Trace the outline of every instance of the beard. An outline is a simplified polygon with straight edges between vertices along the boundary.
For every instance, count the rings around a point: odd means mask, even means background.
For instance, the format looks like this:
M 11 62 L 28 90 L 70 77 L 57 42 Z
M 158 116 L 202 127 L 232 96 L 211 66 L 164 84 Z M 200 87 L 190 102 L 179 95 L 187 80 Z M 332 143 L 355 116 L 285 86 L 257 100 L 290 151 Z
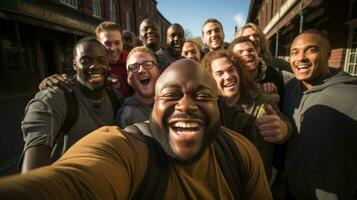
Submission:
M 212 123 L 205 127 L 202 139 L 201 146 L 197 153 L 190 157 L 184 158 L 177 155 L 172 148 L 170 144 L 169 137 L 169 126 L 167 122 L 163 123 L 165 127 L 160 127 L 159 123 L 150 116 L 150 130 L 153 137 L 160 145 L 164 151 L 170 158 L 176 162 L 184 164 L 189 164 L 199 159 L 209 145 L 219 132 L 220 128 L 221 125 L 219 120 L 216 120 L 218 121 Z M 164 117 L 164 119 L 168 119 L 168 117 Z

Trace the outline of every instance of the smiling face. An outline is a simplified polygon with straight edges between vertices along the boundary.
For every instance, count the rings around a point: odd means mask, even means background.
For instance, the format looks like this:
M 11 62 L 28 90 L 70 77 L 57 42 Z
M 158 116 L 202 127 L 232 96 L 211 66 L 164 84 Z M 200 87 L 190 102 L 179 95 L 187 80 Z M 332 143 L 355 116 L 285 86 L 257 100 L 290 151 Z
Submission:
M 203 26 L 202 35 L 203 33 L 203 43 L 207 45 L 209 47 L 210 51 L 214 51 L 223 48 L 224 37 L 224 33 L 222 28 L 218 23 L 214 22 L 209 22 Z
M 328 60 L 330 55 L 329 50 L 329 46 L 326 41 L 323 40 L 322 37 L 317 34 L 311 33 L 303 33 L 294 39 L 290 49 L 290 64 L 293 72 L 298 80 L 302 81 L 306 86 L 313 85 L 317 82 L 321 81 L 329 72 L 328 65 Z
M 200 62 L 201 60 L 201 54 L 197 46 L 192 42 L 186 42 L 183 44 L 182 51 L 181 55 L 186 58 L 196 60 L 194 61 Z
M 241 43 L 237 43 L 233 48 L 233 53 L 240 57 L 244 63 L 247 71 L 251 73 L 252 73 L 256 72 L 258 64 L 259 64 L 259 59 L 258 54 L 256 50 L 251 42 L 245 42 Z
M 167 46 L 169 47 L 170 51 L 175 57 L 179 57 L 181 54 L 183 44 L 185 39 L 184 38 L 184 31 L 182 27 L 174 24 L 169 27 L 167 31 Z
M 215 83 L 208 73 L 197 62 L 187 59 L 181 59 L 173 64 L 165 70 L 158 80 L 155 89 L 155 101 L 152 114 L 150 120 L 151 128 L 153 136 L 160 144 L 168 155 L 178 161 L 185 162 L 193 161 L 202 154 L 205 149 L 212 139 L 217 133 L 220 127 L 219 122 L 219 113 L 217 103 L 217 95 Z
M 259 36 L 259 35 L 252 27 L 248 27 L 244 29 L 242 33 L 242 36 L 248 37 L 253 43 L 256 46 L 254 47 L 260 48 L 260 41 L 261 43 Z M 259 50 L 261 49 L 257 49 L 257 52 L 261 51 Z
M 118 63 L 118 62 L 120 58 L 123 47 L 122 38 L 121 32 L 116 30 L 109 30 L 107 31 L 101 31 L 98 35 L 97 39 L 104 45 L 108 52 L 109 63 L 114 64 Z
M 157 64 L 153 64 L 155 65 L 150 69 L 146 69 L 142 66 L 140 66 L 138 71 L 137 72 L 133 72 L 129 70 L 127 70 L 128 72 L 128 82 L 135 90 L 135 92 L 138 98 L 142 100 L 145 99 L 149 99 L 147 100 L 153 99 L 154 95 L 154 90 L 155 84 L 160 74 L 160 70 L 158 69 Z M 156 59 L 151 55 L 147 53 L 138 51 L 140 52 L 135 52 L 131 54 L 130 55 L 127 60 L 127 69 L 130 65 L 138 63 L 141 64 L 145 62 L 149 62 L 150 61 L 156 63 Z
M 216 82 L 219 92 L 220 96 L 224 97 L 226 99 L 238 99 L 240 82 L 239 76 L 236 68 L 230 60 L 226 57 L 222 57 L 212 61 L 211 66 L 212 75 L 214 78 Z
M 160 31 L 158 25 L 153 20 L 149 19 L 144 19 L 140 25 L 140 39 L 143 43 L 143 45 L 155 51 L 159 49 L 160 37 Z
M 84 86 L 93 91 L 100 90 L 104 88 L 108 77 L 108 61 L 106 49 L 105 50 L 104 46 L 96 42 L 87 41 L 81 43 L 76 46 L 76 56 L 74 57 L 73 66 L 77 74 L 77 80 Z

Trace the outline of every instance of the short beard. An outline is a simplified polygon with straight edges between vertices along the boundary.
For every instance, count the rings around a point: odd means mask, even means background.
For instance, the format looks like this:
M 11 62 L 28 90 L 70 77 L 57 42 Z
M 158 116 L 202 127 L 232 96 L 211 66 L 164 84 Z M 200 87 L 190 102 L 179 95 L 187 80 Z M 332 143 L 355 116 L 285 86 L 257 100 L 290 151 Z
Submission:
M 188 158 L 184 158 L 177 156 L 171 147 L 169 140 L 169 129 L 168 125 L 164 127 L 159 127 L 158 123 L 150 117 L 149 122 L 150 120 L 150 130 L 153 137 L 160 145 L 164 151 L 170 158 L 176 162 L 183 164 L 189 164 L 194 162 L 199 159 L 209 145 L 219 132 L 221 126 L 220 121 L 218 121 L 214 122 L 211 126 L 205 128 L 205 131 L 202 139 L 202 143 L 200 148 L 198 152 L 194 155 Z

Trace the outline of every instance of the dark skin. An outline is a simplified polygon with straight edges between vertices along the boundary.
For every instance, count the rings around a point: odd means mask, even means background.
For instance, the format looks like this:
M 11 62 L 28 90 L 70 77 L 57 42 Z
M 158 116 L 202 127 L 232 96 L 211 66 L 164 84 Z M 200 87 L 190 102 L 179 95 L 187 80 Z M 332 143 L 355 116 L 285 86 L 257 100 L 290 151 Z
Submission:
M 122 35 L 123 45 L 123 49 L 124 49 L 129 52 L 136 46 L 137 46 L 136 43 L 137 43 L 137 39 L 133 32 L 129 31 L 130 30 L 126 30 L 124 31 L 123 31 Z
M 161 35 L 160 34 L 160 30 L 158 24 L 154 21 L 151 19 L 147 18 L 143 20 L 140 25 L 140 39 L 143 43 L 143 45 L 147 47 L 153 51 L 154 52 L 155 52 L 160 49 L 160 39 Z
M 104 89 L 105 84 L 107 80 L 108 70 L 108 60 L 106 51 L 104 46 L 98 43 L 88 41 L 84 42 L 76 46 L 76 54 L 75 58 L 73 62 L 73 66 L 77 73 L 76 79 L 81 83 L 81 92 L 89 98 L 92 99 L 98 99 L 102 97 Z M 48 146 L 42 145 L 31 147 L 25 151 L 24 158 L 22 166 L 22 173 L 26 173 L 28 171 L 32 169 L 51 164 L 52 163 L 51 154 L 52 148 Z M 100 79 L 98 77 L 101 75 Z
M 181 25 L 177 24 L 171 24 L 167 30 L 167 43 L 168 49 L 172 56 L 176 58 L 180 58 L 181 56 L 181 55 L 183 44 L 185 41 L 184 35 L 184 31 Z
M 175 62 L 167 68 L 156 82 L 155 93 L 155 101 L 152 114 L 150 120 L 150 124 L 153 136 L 160 144 L 168 155 L 177 161 L 187 163 L 194 161 L 202 154 L 207 146 L 216 135 L 220 127 L 217 100 L 217 88 L 215 82 L 209 74 L 199 63 L 189 59 L 182 59 Z

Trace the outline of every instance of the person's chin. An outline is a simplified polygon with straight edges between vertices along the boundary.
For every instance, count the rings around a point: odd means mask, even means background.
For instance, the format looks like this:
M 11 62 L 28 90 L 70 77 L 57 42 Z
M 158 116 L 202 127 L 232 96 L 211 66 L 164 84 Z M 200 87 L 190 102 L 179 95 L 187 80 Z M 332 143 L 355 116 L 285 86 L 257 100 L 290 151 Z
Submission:
M 112 64 L 117 64 L 120 58 L 120 56 L 117 56 L 113 57 L 115 56 L 111 57 L 110 55 L 109 59 L 109 63 Z
M 175 153 L 176 156 L 181 160 L 186 161 L 184 160 L 189 160 L 197 154 L 202 145 L 202 141 L 204 132 L 204 130 L 203 126 L 201 126 L 195 130 L 179 130 L 175 128 L 170 127 L 169 130 L 169 138 L 171 147 Z

